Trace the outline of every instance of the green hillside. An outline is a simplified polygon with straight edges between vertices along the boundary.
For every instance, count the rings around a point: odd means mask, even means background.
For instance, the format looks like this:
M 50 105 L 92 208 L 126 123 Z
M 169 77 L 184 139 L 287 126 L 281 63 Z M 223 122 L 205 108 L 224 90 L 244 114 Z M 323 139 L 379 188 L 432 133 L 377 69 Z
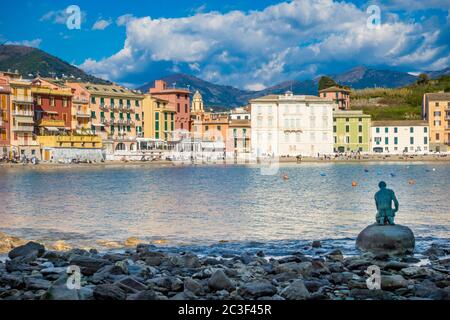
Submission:
M 424 93 L 445 91 L 443 92 L 450 92 L 450 76 L 446 75 L 437 79 L 429 80 L 421 84 L 417 83 L 400 88 L 375 88 L 356 90 L 352 91 L 351 96 L 351 108 L 357 110 L 363 110 L 365 114 L 370 114 L 373 120 L 404 120 L 421 119 L 421 110 L 422 100 Z

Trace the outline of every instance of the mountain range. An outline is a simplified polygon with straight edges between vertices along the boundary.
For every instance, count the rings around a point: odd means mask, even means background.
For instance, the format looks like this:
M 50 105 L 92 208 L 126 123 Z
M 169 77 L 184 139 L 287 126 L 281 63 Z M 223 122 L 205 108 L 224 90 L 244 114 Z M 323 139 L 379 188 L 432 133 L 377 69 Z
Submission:
M 198 90 L 202 95 L 206 106 L 211 107 L 217 110 L 246 105 L 250 99 L 269 94 L 280 94 L 290 90 L 297 94 L 308 94 L 317 95 L 319 77 L 311 80 L 288 80 L 259 91 L 252 91 L 244 90 L 231 86 L 215 84 L 187 74 L 177 73 L 162 78 L 169 86 L 174 85 L 178 87 L 188 87 L 193 91 Z M 0 45 L 0 70 L 18 71 L 25 77 L 33 77 L 39 74 L 46 77 L 70 78 L 80 81 L 103 84 L 107 84 L 111 82 L 88 74 L 75 66 L 37 48 L 15 45 Z M 417 76 L 404 72 L 391 70 L 370 68 L 365 66 L 358 66 L 346 72 L 328 75 L 341 85 L 349 86 L 354 89 L 377 87 L 395 88 L 408 85 L 417 81 Z M 436 78 L 442 75 L 450 75 L 450 66 L 442 70 L 427 72 L 430 78 Z M 135 89 L 145 92 L 154 85 L 154 79 Z

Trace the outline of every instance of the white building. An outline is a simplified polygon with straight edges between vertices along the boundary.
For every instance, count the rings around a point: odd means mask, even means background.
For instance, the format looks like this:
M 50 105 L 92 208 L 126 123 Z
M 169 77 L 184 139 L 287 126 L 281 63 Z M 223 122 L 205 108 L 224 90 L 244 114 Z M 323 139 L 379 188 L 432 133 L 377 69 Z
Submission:
M 278 157 L 293 156 L 314 156 L 333 153 L 333 113 L 334 102 L 324 98 L 320 98 L 316 96 L 294 95 L 290 91 L 283 95 L 270 95 L 251 100 L 251 127 L 252 155 L 257 158 L 272 156 Z
M 416 120 L 405 120 L 401 121 L 372 121 L 371 134 L 371 152 L 394 154 L 401 154 L 405 153 L 414 154 L 423 154 L 429 152 L 429 127 L 426 121 Z

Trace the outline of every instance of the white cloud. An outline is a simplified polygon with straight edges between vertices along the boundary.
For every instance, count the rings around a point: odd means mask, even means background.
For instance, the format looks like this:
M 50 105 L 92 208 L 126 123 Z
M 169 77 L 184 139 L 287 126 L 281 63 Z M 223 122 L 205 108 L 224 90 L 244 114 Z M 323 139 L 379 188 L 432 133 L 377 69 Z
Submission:
M 366 23 L 368 16 L 364 9 L 350 3 L 327 0 L 294 0 L 270 6 L 260 11 L 232 11 L 227 13 L 211 12 L 180 18 L 160 18 L 124 16 L 118 18 L 116 24 L 126 26 L 127 36 L 122 50 L 110 57 L 97 61 L 88 58 L 81 66 L 85 71 L 117 81 L 131 74 L 151 70 L 154 65 L 172 63 L 171 68 L 190 70 L 206 80 L 243 87 L 271 85 L 278 81 L 300 77 L 313 77 L 325 67 L 346 63 L 376 65 L 387 65 L 420 69 L 425 69 L 437 61 L 444 64 L 443 56 L 448 56 L 448 44 L 435 45 L 441 33 L 440 26 L 425 26 L 427 22 L 401 21 L 396 15 L 392 15 L 377 29 L 368 29 Z
M 56 24 L 66 24 L 67 20 L 71 14 L 66 12 L 66 9 L 63 9 L 59 10 L 52 10 L 44 14 L 40 19 L 41 22 L 50 22 Z M 82 23 L 86 21 L 86 13 L 83 11 L 81 11 L 81 21 Z
M 105 20 L 107 19 L 101 19 L 101 18 L 97 20 L 92 27 L 92 30 L 103 30 L 105 29 L 112 24 L 112 20 L 111 19 Z
M 36 39 L 30 40 L 12 41 L 8 41 L 7 44 L 14 45 L 21 45 L 25 46 L 38 48 L 40 45 L 42 41 L 42 39 L 38 38 Z
M 266 86 L 261 83 L 250 83 L 243 88 L 250 91 L 258 91 L 262 90 L 266 88 Z

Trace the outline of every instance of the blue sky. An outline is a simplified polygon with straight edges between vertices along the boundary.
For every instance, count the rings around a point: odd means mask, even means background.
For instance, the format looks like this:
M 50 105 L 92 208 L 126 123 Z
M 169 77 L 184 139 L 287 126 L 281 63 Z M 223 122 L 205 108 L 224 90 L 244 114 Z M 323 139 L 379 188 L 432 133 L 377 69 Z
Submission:
M 269 0 L 180 0 L 164 1 L 124 0 L 94 1 L 66 0 L 55 1 L 42 0 L 7 2 L 0 13 L 0 41 L 35 46 L 80 67 L 89 73 L 130 86 L 137 86 L 150 80 L 176 72 L 185 72 L 213 82 L 249 89 L 260 89 L 288 79 L 310 79 L 322 74 L 338 73 L 359 65 L 364 65 L 413 72 L 442 69 L 450 65 L 450 2 L 441 0 L 336 1 L 330 0 L 295 0 L 291 1 Z M 67 15 L 64 10 L 70 5 L 78 5 L 82 12 L 81 30 L 69 30 L 66 25 Z M 377 29 L 366 25 L 370 15 L 365 10 L 374 3 L 380 7 L 381 23 Z

